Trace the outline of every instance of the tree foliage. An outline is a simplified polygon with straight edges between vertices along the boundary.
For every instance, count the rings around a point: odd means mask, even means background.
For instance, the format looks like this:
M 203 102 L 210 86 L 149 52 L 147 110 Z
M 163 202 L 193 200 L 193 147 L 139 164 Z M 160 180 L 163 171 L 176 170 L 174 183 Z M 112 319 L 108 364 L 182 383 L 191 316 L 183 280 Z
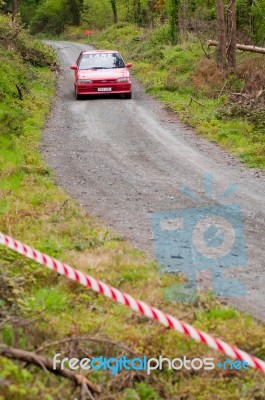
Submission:
M 44 32 L 55 34 L 60 34 L 66 26 L 73 25 L 79 25 L 81 21 L 81 15 L 83 0 L 24 0 L 22 1 L 17 1 L 19 13 L 22 23 L 29 27 L 33 33 Z M 3 3 L 2 8 L 3 12 L 7 13 L 11 13 L 14 6 L 14 0 L 8 0 Z
M 71 25 L 78 25 L 80 21 L 81 4 L 79 0 L 45 0 L 40 2 L 32 19 L 30 22 L 31 29 L 33 33 L 42 32 L 49 32 L 59 34 L 63 31 L 66 26 Z
M 217 37 L 217 0 L 211 0 L 96 0 L 19 0 L 18 5 L 21 20 L 35 33 L 39 32 L 60 33 L 68 26 L 81 24 L 92 29 L 102 29 L 118 22 L 131 22 L 143 27 L 155 26 L 166 23 L 170 26 L 170 35 L 172 43 L 178 43 L 180 30 L 193 30 L 204 29 L 208 32 L 210 40 Z M 236 6 L 236 15 L 237 37 L 238 42 L 249 44 L 265 45 L 265 0 L 234 0 L 233 2 Z M 12 0 L 8 0 L 4 2 L 0 1 L 0 6 L 4 13 L 12 12 Z M 230 0 L 218 0 L 224 7 L 225 24 L 227 24 Z

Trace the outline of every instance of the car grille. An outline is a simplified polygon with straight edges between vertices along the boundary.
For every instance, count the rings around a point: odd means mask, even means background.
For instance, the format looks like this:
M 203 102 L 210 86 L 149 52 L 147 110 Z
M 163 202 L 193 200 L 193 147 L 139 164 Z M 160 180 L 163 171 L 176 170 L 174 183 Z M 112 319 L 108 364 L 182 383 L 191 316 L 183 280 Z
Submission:
M 93 84 L 102 84 L 107 85 L 112 83 L 116 83 L 116 80 L 93 80 L 93 82 L 92 80 Z

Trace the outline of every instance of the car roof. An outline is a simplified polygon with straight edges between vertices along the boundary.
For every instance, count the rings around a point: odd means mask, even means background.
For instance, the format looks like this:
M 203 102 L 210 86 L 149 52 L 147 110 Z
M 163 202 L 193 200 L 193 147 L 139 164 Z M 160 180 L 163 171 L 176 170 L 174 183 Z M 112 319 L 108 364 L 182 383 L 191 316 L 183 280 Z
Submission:
M 114 50 L 96 50 L 92 51 L 82 51 L 81 54 L 90 54 L 105 53 L 118 53 L 118 51 Z

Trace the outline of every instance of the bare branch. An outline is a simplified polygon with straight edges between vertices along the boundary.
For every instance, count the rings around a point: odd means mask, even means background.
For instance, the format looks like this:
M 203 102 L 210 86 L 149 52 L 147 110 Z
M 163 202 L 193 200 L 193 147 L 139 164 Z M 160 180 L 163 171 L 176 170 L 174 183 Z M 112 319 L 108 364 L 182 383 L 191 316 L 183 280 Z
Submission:
M 198 27 L 196 22 L 195 27 L 195 31 L 200 43 L 202 50 L 206 57 L 206 58 L 210 59 L 211 57 L 209 56 L 211 55 L 207 53 L 204 47 L 203 40 L 202 40 Z
M 85 400 L 87 399 L 87 395 L 91 400 L 95 400 L 94 396 L 92 394 L 89 390 L 85 382 L 85 381 L 82 382 L 81 391 L 81 400 Z
M 18 92 L 19 98 L 22 102 L 23 98 L 23 94 L 21 89 L 19 85 L 17 83 L 16 85 L 17 90 Z
M 52 360 L 41 356 L 36 355 L 34 352 L 31 352 L 1 345 L 0 348 L 0 355 L 1 355 L 7 358 L 21 361 L 25 362 L 29 364 L 33 364 L 41 368 L 54 374 L 62 377 L 72 381 L 78 386 L 86 385 L 90 389 L 92 393 L 101 393 L 101 388 L 83 376 L 78 374 L 74 374 L 73 372 L 68 369 L 61 369 L 59 365 L 54 366 Z
M 194 102 L 203 107 L 204 107 L 204 105 L 193 98 L 191 96 L 189 104 L 186 106 L 186 108 L 190 106 L 192 103 L 193 102 Z

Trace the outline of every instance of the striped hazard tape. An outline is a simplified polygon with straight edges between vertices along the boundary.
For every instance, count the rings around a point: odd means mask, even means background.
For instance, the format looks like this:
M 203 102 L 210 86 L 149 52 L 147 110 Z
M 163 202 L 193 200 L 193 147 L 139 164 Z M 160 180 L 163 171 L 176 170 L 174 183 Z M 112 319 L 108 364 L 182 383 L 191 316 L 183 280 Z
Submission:
M 65 264 L 6 235 L 0 232 L 0 244 L 19 253 L 26 257 L 35 261 L 40 264 L 45 266 L 50 269 L 97 292 L 121 304 L 130 308 L 135 311 L 140 313 L 151 319 L 155 320 L 168 327 L 199 342 L 203 343 L 214 350 L 221 352 L 232 358 L 242 361 L 246 361 L 248 365 L 265 373 L 265 362 L 260 359 L 225 342 L 191 326 L 191 325 L 181 321 L 176 318 L 149 305 L 142 301 L 134 299 L 133 297 L 92 277 Z

